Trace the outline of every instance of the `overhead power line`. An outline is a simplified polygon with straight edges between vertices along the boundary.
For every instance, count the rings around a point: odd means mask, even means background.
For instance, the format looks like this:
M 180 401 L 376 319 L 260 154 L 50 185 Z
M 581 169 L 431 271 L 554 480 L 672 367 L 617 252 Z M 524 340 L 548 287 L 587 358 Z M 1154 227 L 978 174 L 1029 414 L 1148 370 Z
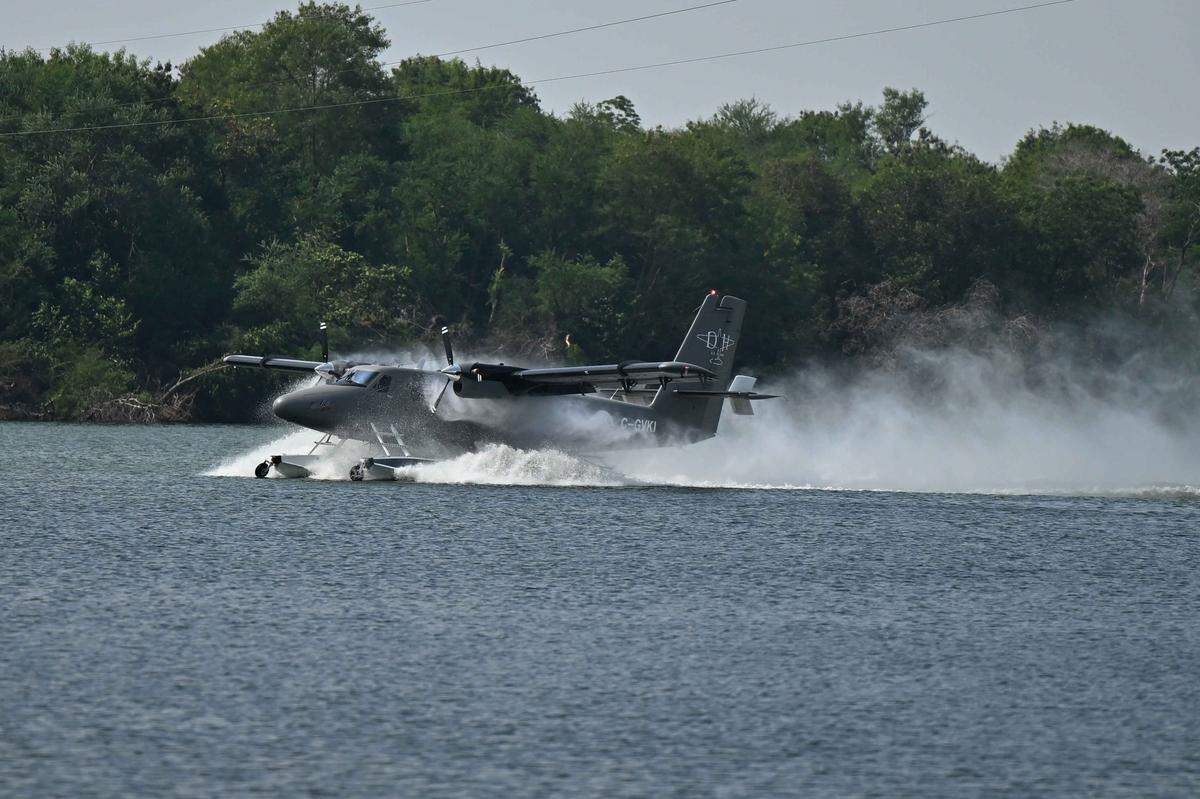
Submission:
M 795 43 L 735 51 L 705 56 L 672 60 L 622 68 L 615 68 L 531 81 L 531 84 L 544 83 L 631 72 L 712 61 L 838 42 L 938 26 L 1034 10 L 1072 3 L 1076 0 L 1050 0 L 1046 2 L 919 23 L 809 40 Z
M 602 29 L 619 25 L 675 15 L 732 3 L 738 0 L 720 0 L 701 5 L 668 11 L 655 13 L 627 19 L 581 27 L 552 33 L 532 36 L 491 44 L 434 54 L 438 58 L 471 52 L 475 52 L 517 44 L 532 42 L 566 35 Z
M 563 36 L 692 12 L 733 3 L 739 0 L 719 0 L 709 3 L 565 30 L 434 54 L 430 57 L 440 58 Z M 63 112 L 63 116 L 100 113 L 132 106 L 149 106 L 172 101 L 174 96 L 149 100 L 137 100 Z M 281 78 L 272 80 L 238 85 L 242 90 L 274 86 L 294 82 L 294 78 Z M 331 71 L 329 75 L 337 75 L 355 72 L 356 68 Z M 379 63 L 381 67 L 392 66 L 403 63 L 404 59 Z M 23 113 L 0 117 L 0 122 L 21 118 Z M 231 30 L 224 28 L 212 30 Z M 431 0 L 420 0 L 427 3 Z
M 242 25 L 203 29 L 171 33 L 145 35 L 123 38 L 79 43 L 89 46 L 94 46 L 179 37 L 208 33 L 225 32 L 235 30 L 243 30 L 249 28 L 261 27 L 266 24 L 261 22 Z M 428 3 L 434 0 L 407 0 L 403 2 L 392 3 L 361 9 L 361 11 L 372 11 Z M 36 52 L 43 52 L 54 49 L 54 45 L 49 47 L 31 48 Z
M 822 38 L 788 44 L 743 50 L 704 56 L 537 79 L 526 83 L 531 86 L 547 83 L 670 67 L 799 48 L 919 29 L 1029 11 L 1072 3 L 1076 0 L 1051 0 L 1040 3 L 862 32 Z M 216 121 L 345 108 L 392 102 L 476 93 L 503 87 L 495 86 L 483 86 L 471 88 L 441 91 L 415 95 L 397 95 L 334 103 L 201 116 L 171 120 L 154 120 L 93 126 L 0 133 L 0 138 L 109 130 L 122 128 L 149 127 L 209 121 Z

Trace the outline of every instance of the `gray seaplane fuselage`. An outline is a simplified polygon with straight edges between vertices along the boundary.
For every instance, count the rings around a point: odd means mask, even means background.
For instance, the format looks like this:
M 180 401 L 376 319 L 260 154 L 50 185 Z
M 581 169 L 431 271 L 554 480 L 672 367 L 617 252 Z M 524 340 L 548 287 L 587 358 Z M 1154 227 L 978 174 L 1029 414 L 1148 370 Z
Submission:
M 519 448 L 551 447 L 565 451 L 588 452 L 685 444 L 711 437 L 711 433 L 679 426 L 678 430 L 641 400 L 645 394 L 625 394 L 619 391 L 599 394 L 516 397 L 499 396 L 473 397 L 456 383 L 434 410 L 434 399 L 446 385 L 446 379 L 419 369 L 380 365 L 357 365 L 334 381 L 290 391 L 275 400 L 271 409 L 280 419 L 340 438 L 372 441 L 378 431 L 395 429 L 412 451 L 449 453 L 470 451 L 486 444 L 505 444 Z

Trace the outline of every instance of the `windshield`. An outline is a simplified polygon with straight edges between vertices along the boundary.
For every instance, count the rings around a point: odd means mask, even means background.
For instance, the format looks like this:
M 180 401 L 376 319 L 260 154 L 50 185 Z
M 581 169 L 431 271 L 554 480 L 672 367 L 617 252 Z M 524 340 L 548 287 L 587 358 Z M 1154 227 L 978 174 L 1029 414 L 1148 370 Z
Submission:
M 339 385 L 348 385 L 367 386 L 378 373 L 374 371 L 364 370 L 349 372 L 335 382 Z

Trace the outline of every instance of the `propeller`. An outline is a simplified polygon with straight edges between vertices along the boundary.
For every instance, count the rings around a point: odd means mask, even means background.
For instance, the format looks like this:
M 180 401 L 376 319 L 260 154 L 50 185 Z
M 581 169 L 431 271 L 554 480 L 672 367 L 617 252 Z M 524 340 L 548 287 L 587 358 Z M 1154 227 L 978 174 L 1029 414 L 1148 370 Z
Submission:
M 339 368 L 339 365 L 331 363 L 328 340 L 328 327 L 326 321 L 319 321 L 319 328 L 322 351 L 322 363 L 314 370 L 327 382 L 331 382 L 339 377 L 344 368 Z
M 331 382 L 341 377 L 345 371 L 356 364 L 355 362 L 341 360 L 331 363 L 328 336 L 328 324 L 324 321 L 320 321 L 319 327 L 322 351 L 322 363 L 313 370 L 327 382 Z
M 452 380 L 448 378 L 440 391 L 431 407 L 431 412 L 436 413 L 442 399 Z
M 461 379 L 461 368 L 455 364 L 449 326 L 442 325 L 441 334 L 448 366 L 438 371 L 447 378 L 431 407 L 431 412 L 436 413 L 441 401 L 452 382 Z

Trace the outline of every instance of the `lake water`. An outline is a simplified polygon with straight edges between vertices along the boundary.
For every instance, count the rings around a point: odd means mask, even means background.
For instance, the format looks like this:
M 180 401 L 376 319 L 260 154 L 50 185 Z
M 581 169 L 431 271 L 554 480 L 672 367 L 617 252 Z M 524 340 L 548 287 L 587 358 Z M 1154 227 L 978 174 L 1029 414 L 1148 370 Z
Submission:
M 270 427 L 105 427 L 0 423 L 0 795 L 25 797 L 302 795 L 455 797 L 460 796 L 1196 796 L 1200 791 L 1200 492 L 1178 487 L 1086 496 L 721 488 L 653 484 L 559 455 L 494 451 L 430 470 L 414 484 L 249 479 L 250 467 L 282 432 Z

